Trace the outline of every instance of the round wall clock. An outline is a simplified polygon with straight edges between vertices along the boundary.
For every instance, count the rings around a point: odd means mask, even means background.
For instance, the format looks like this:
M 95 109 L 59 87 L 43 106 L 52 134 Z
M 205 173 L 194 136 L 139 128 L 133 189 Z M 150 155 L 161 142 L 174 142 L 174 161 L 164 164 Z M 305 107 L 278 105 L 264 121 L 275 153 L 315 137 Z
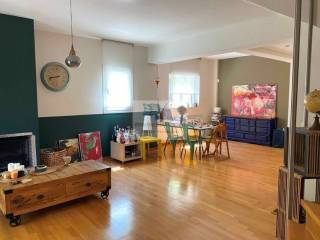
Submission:
M 56 62 L 51 62 L 42 67 L 40 76 L 42 82 L 46 88 L 52 91 L 60 91 L 62 90 L 68 85 L 70 76 L 68 71 L 65 66 L 60 63 Z

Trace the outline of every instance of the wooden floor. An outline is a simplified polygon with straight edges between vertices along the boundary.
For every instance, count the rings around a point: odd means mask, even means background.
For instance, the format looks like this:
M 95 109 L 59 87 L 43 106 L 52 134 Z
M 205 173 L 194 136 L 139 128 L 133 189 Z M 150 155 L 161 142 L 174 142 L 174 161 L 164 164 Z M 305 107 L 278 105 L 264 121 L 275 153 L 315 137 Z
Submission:
M 23 216 L 21 226 L 14 228 L 9 227 L 6 219 L 0 215 L 0 239 L 30 240 L 35 239 L 88 239 L 92 240 L 109 239 L 152 239 L 156 240 L 167 239 L 187 239 L 198 240 L 202 239 L 227 240 L 275 239 L 275 216 L 270 213 L 276 206 L 277 170 L 282 161 L 282 150 L 267 147 L 231 142 L 231 160 L 207 158 L 191 160 L 187 154 L 183 160 L 178 155 L 175 159 L 170 153 L 157 159 L 156 152 L 150 154 L 147 161 L 137 161 L 123 165 L 113 162 L 112 185 L 109 200 L 102 200 L 97 196 L 93 196 Z

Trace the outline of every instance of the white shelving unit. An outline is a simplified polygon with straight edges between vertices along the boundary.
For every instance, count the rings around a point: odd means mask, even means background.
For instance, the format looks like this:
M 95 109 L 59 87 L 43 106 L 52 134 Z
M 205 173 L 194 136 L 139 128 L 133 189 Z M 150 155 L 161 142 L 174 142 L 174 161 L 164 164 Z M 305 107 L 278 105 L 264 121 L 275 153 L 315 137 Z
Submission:
M 110 142 L 111 148 L 111 158 L 115 159 L 119 161 L 124 162 L 140 159 L 142 158 L 141 152 L 140 149 L 140 142 L 134 142 L 126 144 L 117 143 L 117 142 L 112 141 Z

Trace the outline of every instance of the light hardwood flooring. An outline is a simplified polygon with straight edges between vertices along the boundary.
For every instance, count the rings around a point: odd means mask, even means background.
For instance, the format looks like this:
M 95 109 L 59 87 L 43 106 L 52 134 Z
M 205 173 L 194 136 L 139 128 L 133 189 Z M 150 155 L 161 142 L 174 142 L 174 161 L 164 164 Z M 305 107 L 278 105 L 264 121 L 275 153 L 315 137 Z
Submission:
M 174 158 L 168 150 L 167 156 L 156 157 L 156 150 L 150 154 L 147 161 L 138 161 L 122 164 L 111 161 L 105 161 L 113 166 L 112 179 L 112 187 L 108 201 L 102 200 L 97 196 L 93 196 L 22 216 L 22 226 L 14 228 L 9 227 L 7 220 L 0 215 L 0 239 L 7 240 L 11 239 L 24 240 L 43 239 L 47 240 L 54 239 L 88 239 L 92 240 L 109 239 L 135 239 L 139 240 L 150 239 L 155 240 L 168 239 L 183 240 L 187 239 L 198 240 L 204 239 L 223 240 L 251 240 L 255 239 L 264 240 L 275 239 L 275 216 L 270 213 L 276 206 L 277 182 L 277 169 L 282 164 L 283 150 L 255 145 L 230 142 L 231 159 L 195 158 L 191 161 L 188 153 L 183 160 L 178 155 Z

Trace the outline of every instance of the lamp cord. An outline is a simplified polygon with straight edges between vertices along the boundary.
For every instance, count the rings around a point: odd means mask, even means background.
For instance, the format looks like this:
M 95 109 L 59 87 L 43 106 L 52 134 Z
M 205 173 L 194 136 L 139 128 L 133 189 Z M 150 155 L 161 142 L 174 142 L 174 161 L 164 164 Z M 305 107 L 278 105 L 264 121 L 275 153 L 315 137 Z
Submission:
M 70 13 L 71 27 L 71 33 L 72 47 L 73 45 L 74 38 L 73 35 L 73 22 L 72 7 L 72 0 L 69 1 L 70 5 Z

